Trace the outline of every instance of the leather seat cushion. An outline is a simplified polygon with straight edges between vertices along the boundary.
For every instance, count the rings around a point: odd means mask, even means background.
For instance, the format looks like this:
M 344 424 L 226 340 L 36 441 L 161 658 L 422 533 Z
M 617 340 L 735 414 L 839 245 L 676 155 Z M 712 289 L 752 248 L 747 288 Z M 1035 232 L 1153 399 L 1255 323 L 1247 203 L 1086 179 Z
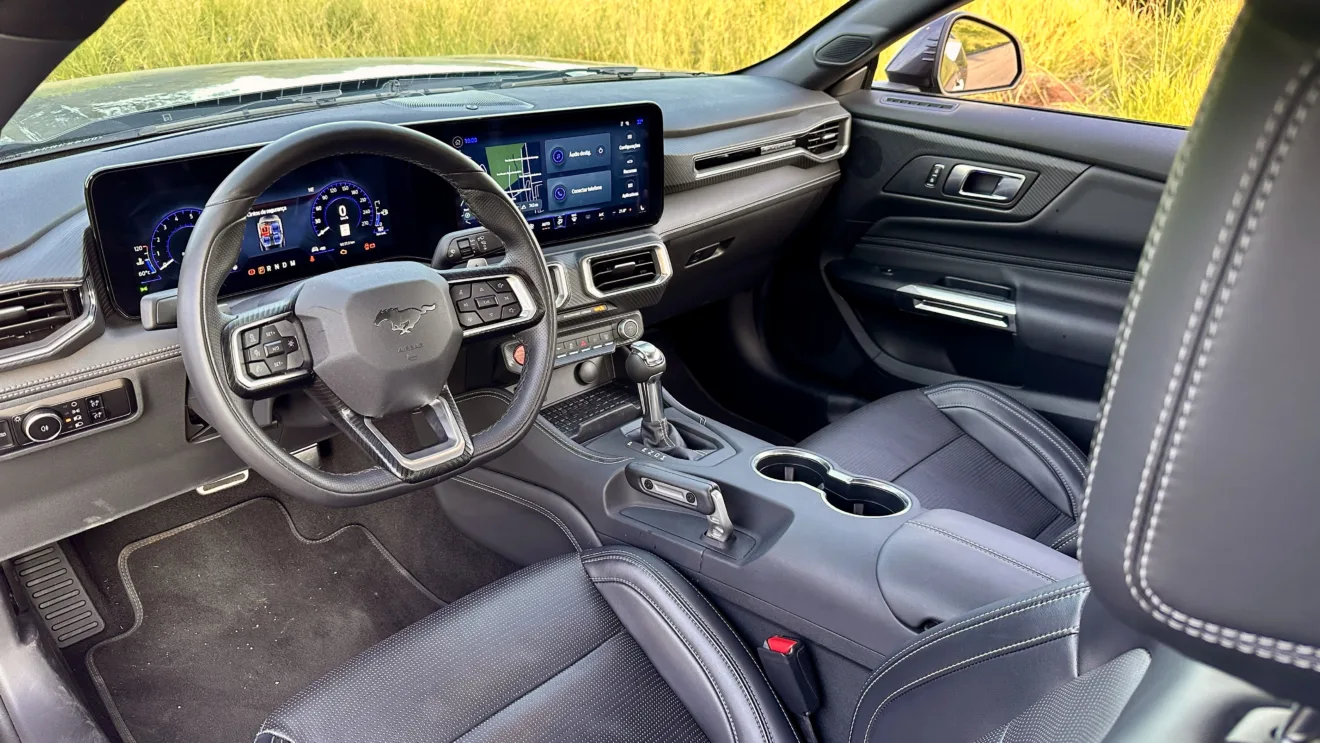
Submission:
M 1079 506 L 1086 464 L 1080 451 L 1040 416 L 987 386 L 961 382 L 894 394 L 866 406 L 804 440 L 799 446 L 823 455 L 846 472 L 896 483 L 914 494 L 923 508 L 959 510 L 1070 553 L 1076 532 L 1074 514 Z
M 302 691 L 270 715 L 257 738 L 258 743 L 327 743 L 389 740 L 393 743 L 474 742 L 625 741 L 787 743 L 795 739 L 786 717 L 744 647 L 711 606 L 671 566 L 640 550 L 618 547 L 571 554 L 534 565 L 459 600 L 376 645 Z

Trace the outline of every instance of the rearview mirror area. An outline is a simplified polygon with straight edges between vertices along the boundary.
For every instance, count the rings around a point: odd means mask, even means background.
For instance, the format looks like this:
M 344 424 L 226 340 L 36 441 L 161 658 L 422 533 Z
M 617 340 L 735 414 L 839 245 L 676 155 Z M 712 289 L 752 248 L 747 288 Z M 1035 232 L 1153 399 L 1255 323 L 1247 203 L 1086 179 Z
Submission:
M 1007 90 L 1016 86 L 1023 76 L 1023 63 L 1020 43 L 1009 31 L 974 16 L 953 12 L 941 17 L 916 32 L 887 66 L 886 74 L 890 82 L 913 86 L 920 92 L 955 96 Z

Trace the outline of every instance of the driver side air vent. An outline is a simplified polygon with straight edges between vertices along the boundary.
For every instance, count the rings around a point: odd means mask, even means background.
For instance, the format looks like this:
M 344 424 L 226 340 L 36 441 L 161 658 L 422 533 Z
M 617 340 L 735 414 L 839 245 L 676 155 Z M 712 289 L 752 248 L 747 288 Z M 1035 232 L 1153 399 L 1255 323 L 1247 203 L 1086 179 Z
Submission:
M 590 256 L 585 259 L 587 286 L 595 296 L 605 296 L 658 284 L 668 276 L 668 269 L 664 259 L 660 254 L 661 248 L 646 246 L 600 256 Z
M 806 134 L 798 138 L 796 145 L 815 155 L 824 155 L 835 151 L 839 146 L 842 121 L 833 121 L 821 125 L 813 129 Z
M 81 299 L 77 289 L 28 289 L 0 294 L 0 351 L 42 340 L 68 324 L 82 312 Z

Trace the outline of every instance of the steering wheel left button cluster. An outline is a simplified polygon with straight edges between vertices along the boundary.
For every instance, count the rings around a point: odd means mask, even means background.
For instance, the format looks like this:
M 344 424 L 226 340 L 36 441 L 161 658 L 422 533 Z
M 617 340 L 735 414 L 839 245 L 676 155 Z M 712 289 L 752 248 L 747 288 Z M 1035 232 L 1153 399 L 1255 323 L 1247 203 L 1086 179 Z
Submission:
M 292 314 L 281 318 L 260 320 L 240 326 L 233 331 L 235 342 L 235 376 L 240 386 L 249 391 L 257 391 L 307 376 L 311 365 L 300 326 L 291 320 Z

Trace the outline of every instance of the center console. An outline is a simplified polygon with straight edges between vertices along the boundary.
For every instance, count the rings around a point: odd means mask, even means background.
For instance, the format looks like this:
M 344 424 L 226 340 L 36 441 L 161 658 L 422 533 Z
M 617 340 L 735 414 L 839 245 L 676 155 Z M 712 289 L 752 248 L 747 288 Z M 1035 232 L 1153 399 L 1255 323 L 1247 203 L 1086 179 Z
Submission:
M 541 425 L 509 454 L 438 489 L 447 512 L 459 527 L 514 560 L 527 563 L 565 549 L 619 541 L 653 551 L 684 570 L 707 593 L 865 666 L 874 667 L 930 626 L 979 607 L 1076 575 L 1081 569 L 1075 560 L 1018 534 L 961 513 L 924 508 L 918 496 L 897 485 L 848 473 L 827 459 L 804 449 L 776 446 L 690 410 L 663 390 L 664 355 L 644 340 L 592 357 L 605 381 L 546 406 Z M 502 414 L 505 397 L 485 390 L 460 402 L 466 419 L 474 426 Z M 509 533 L 523 536 L 511 549 Z M 499 534 L 480 535 L 499 523 Z

